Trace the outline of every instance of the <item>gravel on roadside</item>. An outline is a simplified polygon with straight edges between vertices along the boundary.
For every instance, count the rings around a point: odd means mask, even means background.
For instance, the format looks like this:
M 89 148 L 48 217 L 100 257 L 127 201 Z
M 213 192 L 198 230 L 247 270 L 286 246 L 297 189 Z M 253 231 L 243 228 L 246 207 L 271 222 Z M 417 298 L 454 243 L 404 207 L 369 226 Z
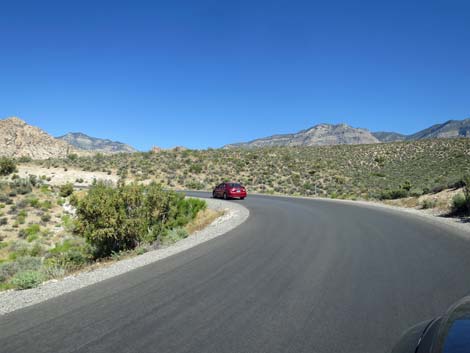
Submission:
M 186 250 L 192 247 L 224 234 L 228 232 L 244 222 L 249 216 L 249 210 L 239 202 L 235 202 L 212 199 L 204 199 L 207 203 L 209 208 L 216 210 L 224 210 L 225 214 L 213 221 L 210 225 L 203 229 L 194 233 L 170 246 L 147 252 L 141 255 L 119 261 L 107 266 L 69 276 L 59 280 L 51 280 L 42 284 L 36 288 L 19 291 L 11 290 L 0 292 L 0 315 L 2 315 L 61 295 L 93 284 L 160 260 Z

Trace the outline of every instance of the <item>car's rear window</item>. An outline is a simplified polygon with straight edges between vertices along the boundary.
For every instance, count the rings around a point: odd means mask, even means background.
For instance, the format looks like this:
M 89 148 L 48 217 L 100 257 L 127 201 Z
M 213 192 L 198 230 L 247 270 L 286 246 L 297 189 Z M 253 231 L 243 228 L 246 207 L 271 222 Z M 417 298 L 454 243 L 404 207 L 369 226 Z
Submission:
M 242 185 L 238 183 L 229 183 L 229 186 L 234 188 L 238 188 L 242 187 Z

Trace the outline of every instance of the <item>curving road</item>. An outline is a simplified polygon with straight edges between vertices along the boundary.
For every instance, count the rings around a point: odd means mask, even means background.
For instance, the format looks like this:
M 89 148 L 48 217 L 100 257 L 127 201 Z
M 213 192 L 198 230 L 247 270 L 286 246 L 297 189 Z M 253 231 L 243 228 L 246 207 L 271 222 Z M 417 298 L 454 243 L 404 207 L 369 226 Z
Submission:
M 470 292 L 470 241 L 463 240 L 454 228 L 426 223 L 419 218 L 394 211 L 327 201 L 259 196 L 251 196 L 242 202 L 251 210 L 250 218 L 239 227 L 223 236 L 167 259 L 49 301 L 0 317 L 0 352 L 93 352 L 132 353 L 227 352 L 239 353 L 276 352 L 345 352 L 349 353 L 388 352 L 403 330 L 415 322 L 441 314 L 451 303 Z

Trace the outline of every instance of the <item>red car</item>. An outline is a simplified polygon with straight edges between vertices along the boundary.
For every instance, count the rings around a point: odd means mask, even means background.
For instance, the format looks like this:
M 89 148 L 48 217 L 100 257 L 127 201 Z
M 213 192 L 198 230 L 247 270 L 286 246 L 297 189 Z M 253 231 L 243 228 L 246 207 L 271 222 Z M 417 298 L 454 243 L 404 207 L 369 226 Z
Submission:
M 239 183 L 235 182 L 224 182 L 214 188 L 213 193 L 213 197 L 216 198 L 222 198 L 226 199 L 233 198 L 238 198 L 242 200 L 247 196 L 246 188 Z

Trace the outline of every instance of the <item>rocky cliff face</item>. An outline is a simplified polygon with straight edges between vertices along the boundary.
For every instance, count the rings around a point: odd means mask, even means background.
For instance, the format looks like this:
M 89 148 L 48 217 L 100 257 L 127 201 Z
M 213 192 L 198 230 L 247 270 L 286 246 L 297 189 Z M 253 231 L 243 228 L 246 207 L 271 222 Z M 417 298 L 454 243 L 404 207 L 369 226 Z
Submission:
M 320 124 L 311 128 L 292 134 L 275 135 L 264 138 L 258 139 L 245 143 L 238 143 L 225 146 L 226 147 L 257 147 L 280 146 L 303 146 L 326 145 L 357 144 L 371 144 L 380 142 L 377 138 L 372 135 L 367 129 L 355 128 L 345 124 L 332 125 L 330 124 Z
M 107 153 L 130 153 L 137 152 L 137 150 L 129 145 L 123 143 L 106 139 L 92 137 L 82 133 L 70 133 L 56 138 L 63 141 L 64 141 L 75 147 L 79 149 L 96 152 Z
M 6 119 L 0 120 L 0 156 L 15 157 L 29 157 L 35 159 L 60 158 L 66 157 L 69 154 L 78 152 L 73 146 L 63 141 L 56 139 L 37 127 L 31 126 L 22 120 L 16 117 L 12 117 Z

